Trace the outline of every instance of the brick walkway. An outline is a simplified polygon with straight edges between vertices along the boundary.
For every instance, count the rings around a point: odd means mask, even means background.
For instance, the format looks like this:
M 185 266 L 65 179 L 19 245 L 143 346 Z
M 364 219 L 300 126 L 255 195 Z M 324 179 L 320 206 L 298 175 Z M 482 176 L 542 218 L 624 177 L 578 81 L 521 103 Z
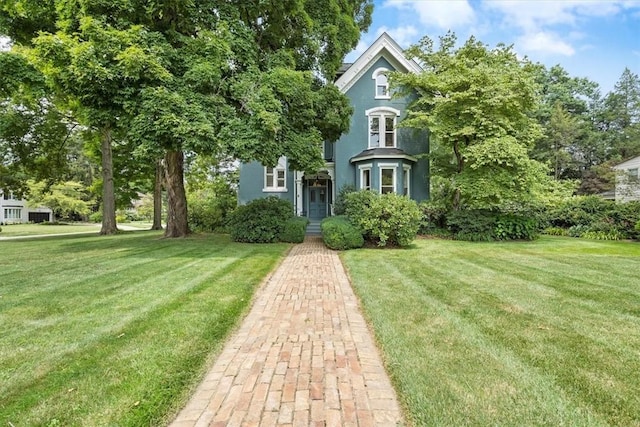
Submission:
M 308 236 L 303 244 L 296 245 L 257 294 L 253 307 L 240 328 L 230 340 L 186 406 L 170 426 L 176 427 L 203 426 L 395 426 L 402 423 L 401 413 L 391 385 L 342 265 L 337 254 L 325 248 L 319 236 Z

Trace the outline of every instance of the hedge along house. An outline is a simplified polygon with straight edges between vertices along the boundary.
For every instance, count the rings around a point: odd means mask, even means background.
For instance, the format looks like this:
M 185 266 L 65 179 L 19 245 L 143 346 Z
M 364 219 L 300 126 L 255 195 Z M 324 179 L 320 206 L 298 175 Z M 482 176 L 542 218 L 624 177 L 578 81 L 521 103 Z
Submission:
M 324 144 L 325 167 L 318 171 L 310 172 L 290 170 L 285 157 L 280 158 L 276 167 L 268 167 L 256 162 L 241 164 L 238 197 L 240 204 L 245 204 L 256 198 L 275 196 L 292 201 L 297 215 L 317 220 L 332 215 L 332 207 L 338 192 L 343 186 L 353 186 L 357 189 L 376 190 L 381 193 L 393 192 L 406 195 L 418 202 L 429 198 L 429 167 L 427 158 L 418 158 L 419 154 L 428 152 L 428 134 L 410 129 L 397 127 L 405 115 L 410 98 L 393 98 L 389 90 L 387 73 L 395 71 L 416 73 L 422 71 L 416 62 L 407 59 L 399 45 L 387 34 L 383 33 L 353 64 L 345 64 L 339 72 L 335 84 L 350 100 L 354 110 L 349 131 L 336 142 Z

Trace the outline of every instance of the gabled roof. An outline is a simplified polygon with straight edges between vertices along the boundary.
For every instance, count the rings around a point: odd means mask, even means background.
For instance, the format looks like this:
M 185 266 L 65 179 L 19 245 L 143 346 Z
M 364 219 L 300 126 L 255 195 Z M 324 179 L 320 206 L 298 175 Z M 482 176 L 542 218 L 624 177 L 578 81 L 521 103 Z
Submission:
M 636 156 L 620 163 L 612 167 L 615 169 L 624 169 L 629 166 L 637 166 L 640 162 L 640 156 Z
M 381 34 L 377 40 L 336 80 L 335 85 L 344 93 L 382 56 L 389 61 L 394 68 L 399 71 L 418 73 L 422 70 L 416 62 L 405 57 L 403 49 L 385 32 Z

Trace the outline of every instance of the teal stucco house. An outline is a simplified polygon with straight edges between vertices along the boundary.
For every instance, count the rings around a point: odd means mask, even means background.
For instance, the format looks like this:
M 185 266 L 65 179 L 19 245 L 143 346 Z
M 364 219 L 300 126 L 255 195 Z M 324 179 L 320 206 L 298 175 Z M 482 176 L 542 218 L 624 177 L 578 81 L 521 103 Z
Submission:
M 325 168 L 313 173 L 291 170 L 285 157 L 280 158 L 276 167 L 267 167 L 257 162 L 241 164 L 238 196 L 240 204 L 245 204 L 254 199 L 270 196 L 276 196 L 291 201 L 297 215 L 316 220 L 330 216 L 337 192 L 344 186 L 351 185 L 358 189 L 376 190 L 381 193 L 395 192 L 419 201 L 429 198 L 429 167 L 428 160 L 417 155 L 428 152 L 428 134 L 411 129 L 397 127 L 405 115 L 410 99 L 392 97 L 389 90 L 387 73 L 392 71 L 409 72 L 420 72 L 420 67 L 416 62 L 407 59 L 399 45 L 387 34 L 383 33 L 353 64 L 345 64 L 340 71 L 335 84 L 351 101 L 354 110 L 349 130 L 336 143 L 324 143 Z

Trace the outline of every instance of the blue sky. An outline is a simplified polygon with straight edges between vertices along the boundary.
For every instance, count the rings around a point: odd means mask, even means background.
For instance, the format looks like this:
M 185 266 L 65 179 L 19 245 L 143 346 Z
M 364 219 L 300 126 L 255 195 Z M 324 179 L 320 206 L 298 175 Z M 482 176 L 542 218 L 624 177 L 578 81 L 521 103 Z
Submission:
M 460 44 L 472 36 L 491 47 L 501 42 L 512 46 L 518 54 L 549 67 L 559 63 L 572 77 L 586 77 L 600 85 L 602 96 L 612 90 L 625 68 L 629 68 L 635 74 L 640 75 L 640 0 L 615 1 L 583 0 L 419 0 L 374 0 L 373 22 L 367 34 L 363 34 L 356 50 L 347 56 L 346 61 L 351 62 L 361 53 L 385 30 L 402 46 L 406 48 L 424 36 L 436 40 L 450 29 L 456 33 Z

